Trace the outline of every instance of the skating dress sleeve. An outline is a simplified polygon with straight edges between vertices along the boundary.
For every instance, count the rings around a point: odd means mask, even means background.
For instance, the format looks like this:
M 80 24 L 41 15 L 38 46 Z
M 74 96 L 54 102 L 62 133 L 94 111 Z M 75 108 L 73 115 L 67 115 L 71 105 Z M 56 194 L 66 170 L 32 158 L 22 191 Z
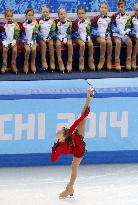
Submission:
M 57 160 L 59 157 L 61 153 L 61 147 L 57 145 L 59 144 L 57 143 L 56 142 L 52 148 L 51 161 L 53 162 L 57 161 Z

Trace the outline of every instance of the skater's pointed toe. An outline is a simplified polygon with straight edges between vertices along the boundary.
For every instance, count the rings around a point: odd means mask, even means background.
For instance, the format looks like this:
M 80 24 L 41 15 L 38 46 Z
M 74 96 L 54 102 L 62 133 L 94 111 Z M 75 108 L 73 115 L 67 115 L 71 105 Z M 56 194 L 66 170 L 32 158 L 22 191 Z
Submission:
M 60 192 L 59 198 L 67 198 L 68 196 L 72 197 L 74 193 L 74 188 L 73 190 L 72 186 L 67 186 L 65 192 L 64 190 L 61 194 Z
M 93 97 L 94 95 L 94 88 L 90 86 L 89 88 L 88 86 L 87 93 L 87 97 Z

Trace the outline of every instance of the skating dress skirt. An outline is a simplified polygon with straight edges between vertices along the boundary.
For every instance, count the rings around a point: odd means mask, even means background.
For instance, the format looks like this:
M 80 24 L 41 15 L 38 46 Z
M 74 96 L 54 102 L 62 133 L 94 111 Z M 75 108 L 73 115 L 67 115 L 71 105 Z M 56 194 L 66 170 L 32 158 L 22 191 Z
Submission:
M 86 145 L 83 139 L 85 137 L 79 134 L 77 129 L 75 129 L 80 123 L 82 121 L 87 117 L 90 111 L 89 108 L 88 108 L 73 124 L 69 129 L 69 133 L 71 136 L 73 143 L 71 146 L 66 140 L 61 142 L 57 141 L 52 148 L 51 161 L 53 162 L 57 161 L 60 155 L 62 154 L 64 155 L 73 154 L 74 157 L 81 158 L 83 157 L 86 151 L 85 146 L 86 148 Z

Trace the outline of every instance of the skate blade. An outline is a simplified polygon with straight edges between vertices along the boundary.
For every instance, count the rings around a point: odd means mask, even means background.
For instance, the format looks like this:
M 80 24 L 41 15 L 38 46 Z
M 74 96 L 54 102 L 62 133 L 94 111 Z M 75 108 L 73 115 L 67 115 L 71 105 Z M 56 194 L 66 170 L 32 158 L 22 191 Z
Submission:
M 90 96 L 91 97 L 95 96 L 94 95 L 94 88 L 91 86 L 87 89 L 91 91 Z
M 73 198 L 73 194 L 63 197 L 64 196 L 59 196 L 59 199 L 66 199 Z

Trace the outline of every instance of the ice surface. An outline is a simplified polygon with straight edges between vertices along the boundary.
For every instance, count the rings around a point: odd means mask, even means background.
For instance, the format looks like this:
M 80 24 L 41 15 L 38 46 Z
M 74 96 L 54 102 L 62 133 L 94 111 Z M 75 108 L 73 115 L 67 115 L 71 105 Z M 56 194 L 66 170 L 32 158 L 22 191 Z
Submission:
M 73 197 L 64 200 L 58 198 L 59 193 L 63 191 L 69 179 L 70 175 L 70 166 L 58 166 L 36 167 L 9 168 L 0 168 L 0 205 L 138 205 L 138 164 L 115 164 L 113 165 L 81 165 L 79 169 L 78 178 L 75 185 L 75 192 Z

